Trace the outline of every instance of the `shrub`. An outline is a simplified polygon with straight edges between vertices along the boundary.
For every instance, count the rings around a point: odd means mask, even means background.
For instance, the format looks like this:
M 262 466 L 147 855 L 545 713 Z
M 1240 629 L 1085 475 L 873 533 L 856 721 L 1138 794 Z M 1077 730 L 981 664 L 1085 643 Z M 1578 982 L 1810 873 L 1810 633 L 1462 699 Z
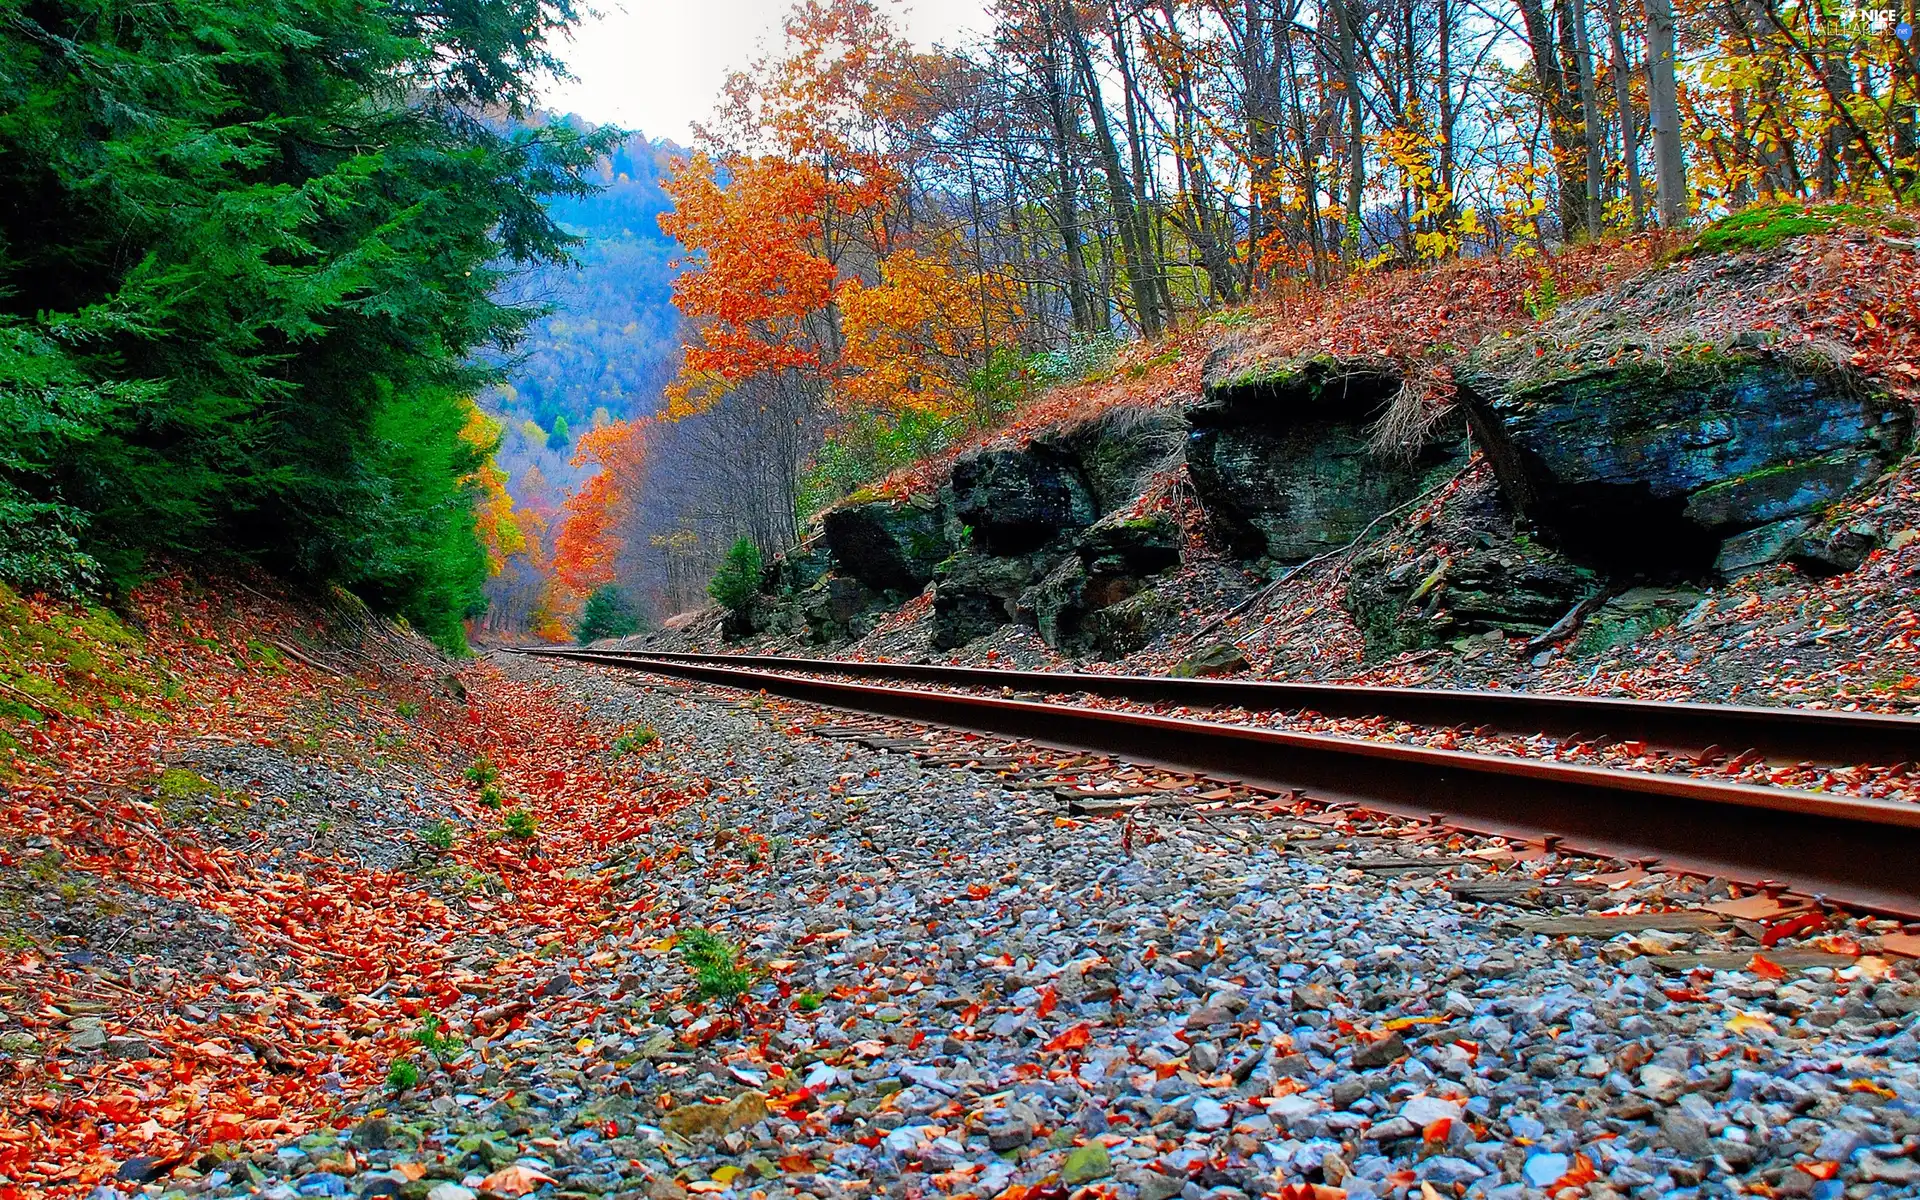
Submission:
M 763 565 L 760 549 L 751 539 L 742 537 L 733 544 L 708 584 L 708 594 L 736 617 L 746 612 L 759 588 Z
M 390 1090 L 396 1093 L 403 1092 L 417 1085 L 419 1078 L 418 1068 L 410 1061 L 396 1060 L 390 1066 L 387 1078 L 387 1084 Z
M 464 1042 L 447 1031 L 444 1021 L 436 1014 L 429 1013 L 422 1020 L 422 1024 L 409 1036 L 444 1065 L 457 1057 L 464 1047 Z
M 683 960 L 693 974 L 700 993 L 703 997 L 720 1000 L 737 1009 L 748 991 L 763 974 L 756 968 L 744 963 L 740 947 L 706 929 L 696 927 L 681 931 L 679 947 Z
M 508 837 L 517 840 L 529 840 L 537 834 L 537 824 L 535 819 L 525 808 L 514 808 L 505 814 L 503 822 L 504 831 Z
M 492 783 L 499 775 L 498 769 L 483 755 L 474 760 L 465 771 L 465 778 L 474 785 L 484 786 Z
M 613 749 L 616 754 L 623 755 L 637 752 L 659 741 L 659 736 L 655 730 L 648 726 L 641 726 L 618 735 L 613 744 Z
M 503 804 L 503 797 L 501 792 L 496 788 L 490 785 L 481 789 L 478 796 L 479 803 L 490 809 L 499 810 Z
M 621 589 L 615 585 L 609 584 L 595 589 L 588 598 L 583 609 L 581 619 L 575 630 L 575 640 L 583 645 L 602 638 L 627 636 L 642 631 L 645 623 Z
M 451 849 L 454 841 L 454 828 L 447 820 L 439 820 L 428 826 L 423 832 L 423 841 L 432 849 L 439 852 L 445 852 Z

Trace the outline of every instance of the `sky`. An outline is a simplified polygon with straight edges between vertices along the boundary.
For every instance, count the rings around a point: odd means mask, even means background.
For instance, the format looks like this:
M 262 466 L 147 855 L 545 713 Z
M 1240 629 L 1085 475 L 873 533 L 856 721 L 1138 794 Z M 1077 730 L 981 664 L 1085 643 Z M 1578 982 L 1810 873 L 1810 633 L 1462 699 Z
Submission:
M 549 108 L 685 144 L 691 136 L 691 124 L 709 117 L 727 72 L 744 66 L 764 48 L 776 46 L 780 21 L 792 0 L 599 0 L 591 5 L 600 15 L 585 18 L 562 53 L 575 79 L 550 86 L 546 97 Z M 896 14 L 905 34 L 918 48 L 957 40 L 960 34 L 985 27 L 984 0 L 909 0 Z

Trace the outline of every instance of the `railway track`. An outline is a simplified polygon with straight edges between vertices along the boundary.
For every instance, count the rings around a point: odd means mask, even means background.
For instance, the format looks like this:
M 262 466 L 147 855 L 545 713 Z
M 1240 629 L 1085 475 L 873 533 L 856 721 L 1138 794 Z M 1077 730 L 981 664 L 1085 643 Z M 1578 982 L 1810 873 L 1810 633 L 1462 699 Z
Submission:
M 1025 672 L 899 664 L 827 663 L 817 660 L 546 649 L 530 653 L 761 692 L 830 707 L 996 736 L 1234 783 L 1281 797 L 1423 820 L 1454 829 L 1782 888 L 1803 896 L 1920 920 L 1920 805 L 1509 756 L 1422 747 L 1030 699 L 875 683 L 871 679 L 1097 696 L 1199 707 L 1301 708 L 1446 725 L 1488 724 L 1507 730 L 1642 738 L 1650 744 L 1684 749 L 1704 741 L 1802 758 L 1810 748 L 1856 761 L 1905 762 L 1920 748 L 1920 720 L 1895 716 L 1472 692 Z

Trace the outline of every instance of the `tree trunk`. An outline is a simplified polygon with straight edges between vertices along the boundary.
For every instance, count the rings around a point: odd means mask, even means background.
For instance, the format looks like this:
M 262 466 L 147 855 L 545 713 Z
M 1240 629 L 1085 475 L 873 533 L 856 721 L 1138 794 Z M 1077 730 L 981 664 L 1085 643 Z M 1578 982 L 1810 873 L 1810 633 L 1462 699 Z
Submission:
M 1585 0 L 1570 0 L 1570 12 L 1583 122 L 1582 136 L 1586 154 L 1586 214 L 1588 236 L 1597 240 L 1604 230 L 1603 184 L 1605 173 L 1601 150 L 1603 128 L 1597 97 L 1596 78 L 1588 31 Z
M 1142 335 L 1156 336 L 1163 327 L 1152 270 L 1147 260 L 1148 248 L 1140 243 L 1132 188 L 1122 164 L 1084 33 L 1074 12 L 1072 0 L 1061 5 L 1067 38 L 1085 93 L 1121 247 L 1128 288 Z
M 1660 226 L 1669 230 L 1680 228 L 1687 220 L 1687 189 L 1675 66 L 1676 40 L 1671 0 L 1644 0 L 1647 20 L 1647 64 L 1650 126 L 1654 160 Z
M 1621 123 L 1621 143 L 1626 185 L 1632 208 L 1633 229 L 1636 233 L 1643 227 L 1645 218 L 1645 201 L 1640 173 L 1637 119 L 1632 101 L 1629 69 L 1619 0 L 1606 0 L 1610 40 L 1612 81 Z
M 1358 34 L 1348 0 L 1327 0 L 1335 20 L 1339 68 L 1347 118 L 1347 154 L 1346 239 L 1353 244 L 1351 252 L 1356 259 L 1364 255 L 1363 236 L 1363 196 L 1365 181 L 1364 116 L 1359 86 L 1358 51 Z
M 1559 191 L 1558 219 L 1562 238 L 1570 240 L 1586 220 L 1586 189 L 1585 149 L 1579 136 L 1580 117 L 1576 84 L 1569 80 L 1570 71 L 1556 42 L 1554 22 L 1541 0 L 1517 0 L 1524 21 L 1539 92 L 1540 109 L 1547 126 Z

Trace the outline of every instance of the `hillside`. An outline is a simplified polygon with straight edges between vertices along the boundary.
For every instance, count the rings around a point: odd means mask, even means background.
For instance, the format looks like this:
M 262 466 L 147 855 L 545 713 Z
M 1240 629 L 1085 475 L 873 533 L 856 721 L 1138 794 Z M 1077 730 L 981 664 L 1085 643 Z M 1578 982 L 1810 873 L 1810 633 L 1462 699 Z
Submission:
M 1920 701 L 1920 655 L 1912 597 L 1920 580 L 1920 485 L 1911 453 L 1916 372 L 1915 248 L 1904 219 L 1821 218 L 1822 231 L 1789 237 L 1752 214 L 1678 247 L 1643 241 L 1571 253 L 1550 263 L 1472 263 L 1370 279 L 1343 292 L 1256 307 L 1137 350 L 1104 375 L 1044 396 L 1004 431 L 918 465 L 827 513 L 816 538 L 772 566 L 750 611 L 730 619 L 717 612 L 636 644 L 1145 671 L 1193 669 L 1196 656 L 1262 677 L 1437 683 L 1903 708 Z

